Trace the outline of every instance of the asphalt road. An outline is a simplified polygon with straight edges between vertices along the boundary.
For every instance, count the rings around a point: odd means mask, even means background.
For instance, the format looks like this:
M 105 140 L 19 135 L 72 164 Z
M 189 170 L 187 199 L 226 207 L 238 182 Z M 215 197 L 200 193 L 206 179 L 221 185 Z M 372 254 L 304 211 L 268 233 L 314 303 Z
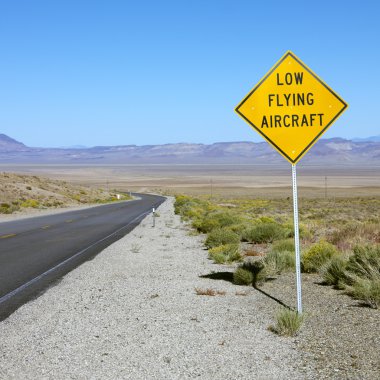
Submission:
M 132 201 L 120 202 L 84 209 L 56 214 L 0 223 L 0 320 L 4 319 L 20 306 L 45 290 L 65 274 L 85 261 L 92 258 L 106 247 L 122 237 L 133 229 L 146 215 L 163 202 L 165 198 L 157 196 L 138 194 L 140 198 Z

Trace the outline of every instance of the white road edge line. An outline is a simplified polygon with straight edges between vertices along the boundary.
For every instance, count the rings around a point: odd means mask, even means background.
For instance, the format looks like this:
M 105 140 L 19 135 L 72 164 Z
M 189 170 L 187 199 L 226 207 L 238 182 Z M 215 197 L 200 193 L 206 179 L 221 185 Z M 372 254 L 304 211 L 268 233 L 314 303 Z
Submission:
M 15 295 L 21 291 L 25 289 L 45 276 L 50 273 L 62 266 L 73 259 L 79 256 L 88 250 L 105 240 L 111 237 L 137 220 L 145 215 L 147 215 L 152 211 L 148 211 L 143 213 L 139 215 L 127 224 L 105 237 L 99 240 L 77 253 L 51 268 L 29 281 L 17 288 L 1 297 L 0 300 L 0 304 L 8 300 Z

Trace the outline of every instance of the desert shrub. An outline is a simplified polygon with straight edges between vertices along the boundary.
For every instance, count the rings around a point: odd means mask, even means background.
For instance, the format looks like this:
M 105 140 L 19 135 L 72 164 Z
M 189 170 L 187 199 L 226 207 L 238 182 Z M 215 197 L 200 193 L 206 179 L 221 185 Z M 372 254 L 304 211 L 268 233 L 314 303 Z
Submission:
M 354 236 L 357 234 L 358 227 L 358 223 L 353 223 L 351 222 L 341 228 L 338 228 L 333 231 L 328 238 L 329 242 L 335 245 L 339 245 L 342 241 L 350 240 Z
M 351 282 L 350 277 L 346 270 L 347 263 L 347 259 L 343 257 L 339 256 L 333 256 L 326 264 L 321 267 L 320 273 L 323 279 L 326 284 L 335 286 L 336 288 L 343 289 L 345 285 Z
M 295 246 L 294 239 L 293 239 L 289 238 L 291 239 L 287 239 L 279 240 L 274 242 L 271 248 L 271 251 L 282 252 L 282 251 L 295 252 Z
M 270 222 L 260 223 L 250 228 L 247 228 L 242 234 L 242 239 L 254 243 L 271 243 L 275 240 L 281 239 L 285 237 L 285 231 L 282 226 L 276 223 Z
M 354 245 L 362 242 L 373 243 L 373 244 L 380 243 L 380 223 L 375 221 L 368 222 L 361 223 L 357 222 L 351 222 L 347 223 L 344 227 L 340 228 L 336 228 L 330 235 L 328 239 L 331 243 L 336 245 L 350 248 Z
M 351 274 L 352 284 L 348 288 L 348 294 L 349 294 L 356 299 L 363 301 L 371 307 L 378 308 L 380 304 L 380 245 L 368 245 L 364 246 L 356 246 L 353 251 L 352 255 L 349 259 L 346 267 L 348 272 Z
M 18 210 L 20 208 L 16 205 L 10 204 L 3 202 L 4 203 L 0 203 L 0 214 L 12 214 L 13 212 Z
M 229 227 L 231 230 L 239 235 L 241 240 L 243 239 L 241 237 L 243 232 L 246 228 L 248 223 L 245 221 L 240 222 L 242 223 L 234 224 L 230 225 Z
M 266 276 L 265 265 L 263 261 L 264 260 L 257 260 L 253 261 L 249 261 L 245 262 L 241 265 L 239 267 L 252 273 L 252 284 L 255 288 L 258 284 L 259 285 L 265 281 Z
M 12 201 L 11 204 L 5 202 L 1 203 L 0 204 L 0 214 L 11 214 L 14 212 L 19 210 L 20 209 L 19 202 L 17 201 Z
M 206 247 L 209 248 L 217 247 L 218 246 L 228 244 L 236 244 L 240 242 L 240 236 L 225 226 L 224 228 L 216 228 L 211 231 L 207 236 L 205 243 Z
M 278 312 L 276 316 L 276 325 L 270 329 L 279 335 L 286 336 L 296 336 L 299 331 L 304 321 L 304 315 L 300 314 L 295 311 L 288 309 L 284 308 Z
M 175 212 L 176 214 L 180 214 L 181 210 L 183 207 L 183 206 L 189 202 L 191 198 L 187 196 L 183 195 L 177 195 L 175 198 L 174 209 L 175 207 Z
M 265 266 L 267 276 L 268 275 L 274 275 L 279 274 L 284 271 L 290 270 L 295 268 L 295 253 L 290 251 L 281 251 L 273 250 L 267 254 L 263 261 Z
M 367 279 L 376 278 L 380 273 L 380 245 L 367 245 L 365 246 L 356 246 L 353 251 L 353 254 L 348 261 L 347 268 L 349 271 L 362 278 L 369 278 Z
M 257 219 L 257 220 L 262 223 L 276 223 L 275 219 L 273 217 L 263 216 L 262 216 Z
M 215 261 L 215 262 L 220 264 L 224 263 L 228 263 L 242 260 L 242 256 L 241 256 L 239 244 L 225 244 L 220 246 L 214 247 L 209 250 L 209 257 Z
M 215 264 L 225 264 L 227 260 L 226 261 L 226 256 L 221 252 L 215 252 L 211 254 L 209 252 L 209 258 L 213 260 Z
M 220 227 L 225 227 L 238 224 L 241 222 L 241 218 L 237 215 L 234 214 L 230 212 L 225 211 L 223 212 L 218 212 L 210 214 L 211 218 L 215 219 Z
M 241 222 L 241 217 L 230 212 L 226 211 L 215 211 L 217 212 L 212 212 L 204 214 L 202 218 L 197 218 L 199 219 L 194 220 L 193 225 L 199 232 L 207 233 L 218 227 L 226 227 L 239 226 Z M 235 229 L 238 230 L 238 228 Z
M 181 215 L 182 218 L 186 220 L 194 219 L 198 219 L 202 220 L 205 214 L 210 211 L 214 208 L 208 201 L 201 200 L 196 198 L 192 198 L 184 195 L 176 196 L 176 200 L 174 204 L 175 213 Z
M 192 223 L 192 227 L 196 228 L 199 232 L 207 233 L 218 227 L 218 224 L 216 220 L 212 219 L 210 219 L 204 216 L 205 217 L 199 217 L 194 219 Z
M 375 243 L 380 243 L 380 222 L 368 222 L 361 224 L 358 230 L 360 230 L 358 232 L 361 238 L 363 238 L 367 241 L 369 241 Z
M 282 226 L 284 230 L 284 237 L 290 238 L 294 238 L 294 223 L 286 223 Z M 299 224 L 299 237 L 302 238 L 309 238 L 311 237 L 311 233 L 310 232 L 305 225 L 301 224 Z
M 309 248 L 309 250 L 305 252 L 302 256 L 302 267 L 305 272 L 316 272 L 330 259 L 334 256 L 338 254 L 336 247 L 331 244 L 327 242 L 322 240 Z
M 39 206 L 39 202 L 37 200 L 33 199 L 27 199 L 21 203 L 21 207 L 26 208 L 38 208 Z
M 192 202 L 192 203 L 187 204 L 182 210 L 181 215 L 183 219 L 187 220 L 202 219 L 205 212 L 206 212 L 204 208 L 202 207 L 197 203 Z
M 349 287 L 348 292 L 349 295 L 358 300 L 364 301 L 369 306 L 377 309 L 380 305 L 380 274 L 372 276 L 372 278 L 357 278 L 352 286 Z
M 364 246 L 356 246 L 348 260 L 340 256 L 333 256 L 329 262 L 321 269 L 321 273 L 326 283 L 342 289 L 346 288 L 347 294 L 358 300 L 362 301 L 374 309 L 380 307 L 380 245 L 366 245 Z
M 253 275 L 251 271 L 243 268 L 244 267 L 238 267 L 235 271 L 233 275 L 233 280 L 235 284 L 240 285 L 248 285 L 252 284 L 253 280 Z

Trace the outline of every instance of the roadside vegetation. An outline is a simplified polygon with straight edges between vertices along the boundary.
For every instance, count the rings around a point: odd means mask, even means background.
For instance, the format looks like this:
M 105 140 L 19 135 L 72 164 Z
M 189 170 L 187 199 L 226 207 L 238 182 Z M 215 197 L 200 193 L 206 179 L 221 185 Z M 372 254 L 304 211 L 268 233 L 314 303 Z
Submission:
M 292 213 L 292 201 L 288 199 L 249 199 L 195 198 L 183 195 L 177 195 L 174 210 L 197 231 L 206 235 L 205 246 L 208 250 L 210 259 L 219 264 L 235 264 L 234 281 L 237 285 L 251 285 L 256 287 L 269 279 L 279 278 L 282 272 L 295 271 L 294 236 Z M 306 273 L 313 273 L 325 283 L 343 291 L 367 306 L 374 308 L 380 308 L 380 198 L 344 198 L 340 199 L 300 199 L 300 218 L 301 270 Z
M 269 329 L 279 335 L 284 336 L 296 336 L 303 324 L 305 319 L 304 314 L 299 314 L 295 311 L 285 308 L 284 308 L 278 312 L 276 316 L 276 326 L 270 326 Z
M 83 204 L 98 204 L 113 202 L 119 200 L 126 200 L 131 198 L 128 194 L 121 194 L 117 195 L 116 191 L 109 191 L 71 184 L 64 181 L 53 180 L 36 176 L 19 175 L 12 173 L 0 173 L 0 214 L 11 214 L 15 212 L 27 209 L 41 209 L 72 206 Z

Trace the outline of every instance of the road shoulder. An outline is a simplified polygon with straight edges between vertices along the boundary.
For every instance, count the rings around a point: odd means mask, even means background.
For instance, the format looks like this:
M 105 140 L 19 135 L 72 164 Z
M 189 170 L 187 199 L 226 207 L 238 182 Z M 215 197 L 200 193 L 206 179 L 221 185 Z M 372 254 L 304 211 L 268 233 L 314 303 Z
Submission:
M 211 263 L 202 247 L 202 237 L 189 235 L 189 230 L 173 213 L 172 198 L 159 207 L 154 229 L 150 215 L 128 235 L 106 249 L 95 258 L 66 275 L 59 284 L 49 289 L 41 296 L 25 305 L 0 324 L 2 358 L 0 368 L 0 378 L 46 379 L 89 378 L 113 379 L 118 378 L 145 379 L 248 379 L 310 379 L 310 367 L 299 368 L 299 355 L 293 340 L 275 336 L 267 328 L 273 321 L 273 314 L 277 306 L 269 298 L 249 287 L 237 287 L 227 281 L 217 281 L 200 276 L 231 269 Z M 215 296 L 196 295 L 195 288 L 204 289 L 211 288 L 221 293 Z

